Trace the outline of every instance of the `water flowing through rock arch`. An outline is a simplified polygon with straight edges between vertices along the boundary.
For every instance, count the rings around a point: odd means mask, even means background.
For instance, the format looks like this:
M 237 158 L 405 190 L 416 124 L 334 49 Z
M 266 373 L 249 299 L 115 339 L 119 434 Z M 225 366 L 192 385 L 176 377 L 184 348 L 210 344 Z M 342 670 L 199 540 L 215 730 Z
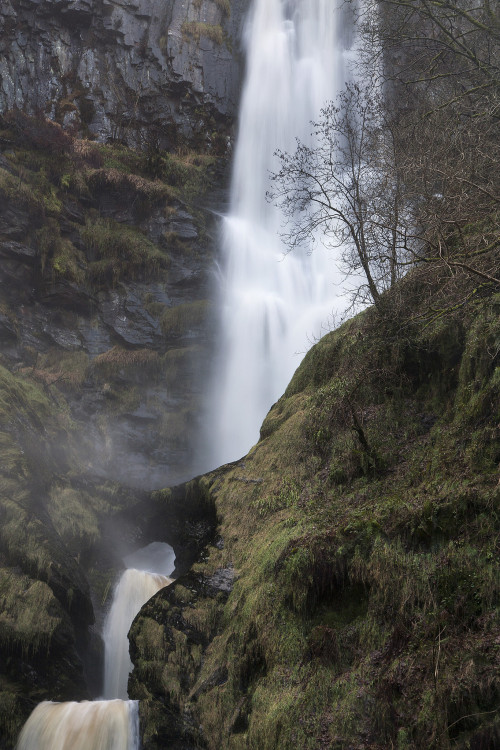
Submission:
M 175 565 L 175 554 L 171 546 L 165 543 L 154 542 L 124 558 L 126 569 L 121 575 L 115 587 L 109 612 L 105 622 L 103 636 L 105 649 L 104 686 L 104 698 L 99 700 L 58 702 L 44 701 L 35 708 L 22 730 L 15 750 L 101 750 L 136 750 L 140 747 L 138 701 L 127 699 L 127 680 L 132 666 L 129 655 L 127 634 L 133 619 L 143 605 L 159 590 L 173 581 L 170 577 Z

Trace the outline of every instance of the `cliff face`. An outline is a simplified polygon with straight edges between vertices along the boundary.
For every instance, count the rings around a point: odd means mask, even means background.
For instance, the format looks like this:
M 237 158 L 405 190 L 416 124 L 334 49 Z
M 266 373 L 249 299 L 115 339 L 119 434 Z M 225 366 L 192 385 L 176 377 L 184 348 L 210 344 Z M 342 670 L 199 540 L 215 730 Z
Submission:
M 146 526 L 153 506 L 142 491 L 193 477 L 201 395 L 213 344 L 210 276 L 216 250 L 217 231 L 212 209 L 220 210 L 226 200 L 230 140 L 240 84 L 239 33 L 246 0 L 190 2 L 147 0 L 135 3 L 6 0 L 0 8 L 0 455 L 0 749 L 12 750 L 22 723 L 40 700 L 82 699 L 101 694 L 102 643 L 99 635 L 112 584 L 122 566 L 121 554 L 150 541 L 169 541 L 176 547 L 178 568 L 185 571 L 213 523 L 209 510 L 176 499 Z
M 240 38 L 242 19 L 249 0 L 134 0 L 130 2 L 102 0 L 6 0 L 0 7 L 0 111 L 17 108 L 32 113 L 39 110 L 65 126 L 82 126 L 101 140 L 113 137 L 140 144 L 156 139 L 170 147 L 183 138 L 199 137 L 210 142 L 216 131 L 229 130 L 236 113 L 241 79 Z
M 149 156 L 121 146 L 99 146 L 67 137 L 58 126 L 17 113 L 0 125 L 0 141 L 9 146 L 0 157 L 0 359 L 10 368 L 30 367 L 36 378 L 62 386 L 71 402 L 74 417 L 86 426 L 82 438 L 91 471 L 137 486 L 152 488 L 191 477 L 200 393 L 204 376 L 200 363 L 207 360 L 211 346 L 210 268 L 214 257 L 214 219 L 205 208 L 207 186 L 211 186 L 211 200 L 224 201 L 223 165 L 210 155 L 192 153 L 185 157 L 156 154 L 153 173 Z

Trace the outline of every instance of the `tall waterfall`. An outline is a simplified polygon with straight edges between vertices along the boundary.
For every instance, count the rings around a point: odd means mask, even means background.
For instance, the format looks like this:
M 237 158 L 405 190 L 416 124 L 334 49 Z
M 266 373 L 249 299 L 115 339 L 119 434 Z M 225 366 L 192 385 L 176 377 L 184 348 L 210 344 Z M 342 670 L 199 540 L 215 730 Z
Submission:
M 340 277 L 330 253 L 322 246 L 310 255 L 307 247 L 288 255 L 280 237 L 283 219 L 278 210 L 266 201 L 270 172 L 278 166 L 274 154 L 277 148 L 293 152 L 297 137 L 309 145 L 313 144 L 311 121 L 316 120 L 327 101 L 334 99 L 344 81 L 344 65 L 348 51 L 343 41 L 342 14 L 333 0 L 255 0 L 246 31 L 247 75 L 243 93 L 232 183 L 230 214 L 224 219 L 223 242 L 221 348 L 211 401 L 213 410 L 210 420 L 211 466 L 242 457 L 257 439 L 261 423 L 268 409 L 283 392 L 311 340 L 321 335 L 333 312 L 340 312 L 339 295 Z
M 169 544 L 155 542 L 125 558 L 124 562 L 127 567 L 115 588 L 112 605 L 106 621 L 103 635 L 105 643 L 105 700 L 60 703 L 45 701 L 39 704 L 30 715 L 19 736 L 15 750 L 139 750 L 139 738 L 138 701 L 127 700 L 128 675 L 132 665 L 129 657 L 127 634 L 133 619 L 145 602 L 157 591 L 171 582 L 170 574 L 174 571 L 175 553 Z

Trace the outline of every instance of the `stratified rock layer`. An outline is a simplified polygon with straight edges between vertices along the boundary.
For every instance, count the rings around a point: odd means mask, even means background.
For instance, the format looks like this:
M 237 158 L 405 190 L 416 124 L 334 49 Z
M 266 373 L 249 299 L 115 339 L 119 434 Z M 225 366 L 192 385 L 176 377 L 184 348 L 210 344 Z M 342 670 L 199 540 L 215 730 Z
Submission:
M 248 0 L 232 0 L 231 6 L 218 0 L 134 0 L 130 2 L 111 0 L 6 0 L 0 7 L 0 112 L 16 107 L 32 113 L 39 110 L 62 124 L 84 126 L 101 139 L 114 138 L 127 139 L 141 145 L 158 138 L 166 145 L 175 145 L 179 138 L 197 136 L 209 141 L 220 128 L 229 128 L 237 109 L 241 77 L 239 42 L 242 19 Z

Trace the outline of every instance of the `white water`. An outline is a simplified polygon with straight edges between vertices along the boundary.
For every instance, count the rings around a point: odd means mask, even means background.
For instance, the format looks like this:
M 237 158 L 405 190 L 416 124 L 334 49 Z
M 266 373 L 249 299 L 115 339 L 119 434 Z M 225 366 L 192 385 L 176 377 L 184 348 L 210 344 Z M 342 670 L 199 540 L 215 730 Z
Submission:
M 175 553 L 170 545 L 162 543 L 153 543 L 123 559 L 127 567 L 115 588 L 112 605 L 106 621 L 104 630 L 105 650 L 104 700 L 60 703 L 46 701 L 39 704 L 30 715 L 19 736 L 15 750 L 139 750 L 139 739 L 138 702 L 127 700 L 127 688 L 128 676 L 132 666 L 129 655 L 127 634 L 133 620 L 140 609 L 152 595 L 172 581 L 170 576 L 175 566 Z
M 258 438 L 260 425 L 270 406 L 283 392 L 311 341 L 324 333 L 333 312 L 338 314 L 345 306 L 345 300 L 339 301 L 341 279 L 334 260 L 323 246 L 310 255 L 307 248 L 287 254 L 280 238 L 282 215 L 266 201 L 270 171 L 277 170 L 275 150 L 294 151 L 296 137 L 312 145 L 310 121 L 318 118 L 322 107 L 335 97 L 344 82 L 344 63 L 349 54 L 342 42 L 341 16 L 336 0 L 255 0 L 246 31 L 247 73 L 243 94 L 231 192 L 231 208 L 223 227 L 223 246 L 221 348 L 212 397 L 213 413 L 210 419 L 211 466 L 242 457 Z
M 105 649 L 104 688 L 104 697 L 108 699 L 117 698 L 126 699 L 128 678 L 132 665 L 129 654 L 128 632 L 134 618 L 144 604 L 160 589 L 171 583 L 170 575 L 174 569 L 175 555 L 169 544 L 154 543 L 125 558 L 126 569 L 115 587 L 112 605 L 105 622 L 103 634 Z
M 32 713 L 21 731 L 15 750 L 137 750 L 139 743 L 138 701 L 130 701 L 114 700 L 112 701 L 92 701 L 56 703 L 46 701 L 39 704 Z

